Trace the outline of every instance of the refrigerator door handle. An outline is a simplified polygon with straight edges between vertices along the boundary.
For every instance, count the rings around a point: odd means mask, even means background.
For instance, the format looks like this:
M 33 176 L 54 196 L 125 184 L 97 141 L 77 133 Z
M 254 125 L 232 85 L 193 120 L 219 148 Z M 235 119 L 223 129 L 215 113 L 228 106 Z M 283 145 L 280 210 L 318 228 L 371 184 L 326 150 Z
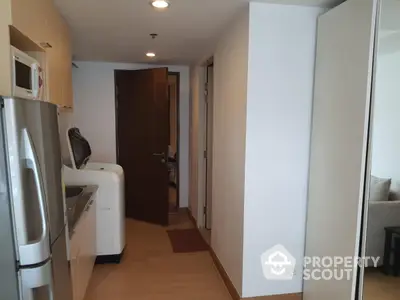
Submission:
M 53 282 L 51 260 L 44 264 L 38 267 L 32 268 L 21 269 L 20 271 L 22 300 L 37 300 L 37 295 L 39 299 L 48 300 L 54 300 Z
M 20 265 L 30 265 L 39 263 L 44 261 L 50 257 L 49 225 L 47 219 L 46 196 L 44 190 L 40 168 L 32 140 L 28 130 L 25 127 L 23 130 L 24 150 L 26 165 L 27 168 L 33 170 L 34 179 L 38 196 L 40 214 L 42 231 L 40 238 L 34 242 L 19 246 Z

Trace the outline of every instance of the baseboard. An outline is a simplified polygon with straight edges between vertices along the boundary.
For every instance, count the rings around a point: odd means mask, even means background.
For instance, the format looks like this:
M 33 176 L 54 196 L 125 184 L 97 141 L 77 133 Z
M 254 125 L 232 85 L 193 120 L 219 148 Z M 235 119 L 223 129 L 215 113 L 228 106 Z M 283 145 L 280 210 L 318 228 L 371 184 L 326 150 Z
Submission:
M 241 298 L 235 287 L 229 277 L 211 246 L 209 248 L 210 254 L 216 267 L 226 286 L 233 300 L 264 300 L 262 299 L 271 300 L 302 300 L 302 293 L 290 294 L 286 294 L 270 296 L 265 296 L 249 298 Z M 188 216 L 191 221 L 196 229 L 199 230 L 197 226 L 197 222 L 188 208 L 187 210 Z
M 184 208 L 186 211 L 188 215 L 190 220 L 194 226 L 194 227 L 198 229 L 197 222 L 195 218 L 193 216 L 190 210 L 188 209 L 190 208 Z
M 125 249 L 119 254 L 111 255 L 101 255 L 96 257 L 95 264 L 118 264 L 121 262 Z
M 212 248 L 209 245 L 209 251 L 214 263 L 224 282 L 231 296 L 234 300 L 241 300 L 239 295 L 236 290 L 234 286 L 219 260 Z M 197 221 L 196 220 L 189 209 L 187 209 L 187 213 L 189 217 L 189 218 L 193 225 L 199 232 L 201 234 L 197 225 Z
M 264 300 L 262 299 L 269 300 L 301 300 L 302 298 L 302 293 L 296 293 L 294 294 L 286 294 L 270 296 L 265 296 L 249 298 L 243 298 L 240 300 Z
M 233 284 L 217 256 L 211 247 L 210 248 L 210 253 L 215 265 L 223 280 L 233 300 L 241 300 L 241 298 L 239 294 Z
M 246 298 L 241 298 L 235 287 L 226 272 L 217 256 L 211 247 L 210 248 L 210 253 L 213 259 L 214 263 L 222 278 L 233 300 L 289 300 L 301 300 L 302 298 L 302 293 L 290 294 L 275 295 L 271 296 L 265 296 Z

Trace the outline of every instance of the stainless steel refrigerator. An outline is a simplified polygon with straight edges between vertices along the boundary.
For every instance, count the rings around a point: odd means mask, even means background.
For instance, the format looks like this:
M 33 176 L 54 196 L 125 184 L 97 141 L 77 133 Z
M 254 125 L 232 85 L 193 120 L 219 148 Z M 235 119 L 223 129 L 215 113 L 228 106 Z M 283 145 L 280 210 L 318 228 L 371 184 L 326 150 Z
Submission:
M 58 126 L 57 107 L 49 103 L 38 101 L 0 97 L 1 112 L 0 117 L 0 300 L 72 300 L 72 289 L 67 254 L 65 207 L 63 197 L 61 171 L 62 166 Z

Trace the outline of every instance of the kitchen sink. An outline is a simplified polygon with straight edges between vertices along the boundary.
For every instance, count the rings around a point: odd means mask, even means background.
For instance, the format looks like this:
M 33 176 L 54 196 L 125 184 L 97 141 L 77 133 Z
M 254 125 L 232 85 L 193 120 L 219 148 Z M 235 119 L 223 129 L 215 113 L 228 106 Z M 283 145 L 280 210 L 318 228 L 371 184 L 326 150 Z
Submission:
M 71 236 L 74 232 L 74 228 L 84 211 L 88 204 L 92 196 L 97 190 L 97 186 L 66 186 L 65 190 L 66 192 L 66 203 L 68 223 L 70 233 Z

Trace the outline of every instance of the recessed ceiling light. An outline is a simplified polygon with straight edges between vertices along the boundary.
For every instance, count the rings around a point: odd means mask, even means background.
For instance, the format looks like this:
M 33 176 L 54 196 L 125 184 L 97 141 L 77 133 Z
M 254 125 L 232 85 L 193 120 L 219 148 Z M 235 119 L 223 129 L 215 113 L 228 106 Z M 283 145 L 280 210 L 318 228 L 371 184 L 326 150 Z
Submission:
M 151 4 L 154 8 L 163 9 L 168 8 L 170 4 L 168 1 L 164 0 L 153 0 L 152 2 L 151 0 Z
M 146 53 L 146 56 L 149 57 L 155 57 L 156 55 L 156 54 L 152 52 L 150 52 Z

